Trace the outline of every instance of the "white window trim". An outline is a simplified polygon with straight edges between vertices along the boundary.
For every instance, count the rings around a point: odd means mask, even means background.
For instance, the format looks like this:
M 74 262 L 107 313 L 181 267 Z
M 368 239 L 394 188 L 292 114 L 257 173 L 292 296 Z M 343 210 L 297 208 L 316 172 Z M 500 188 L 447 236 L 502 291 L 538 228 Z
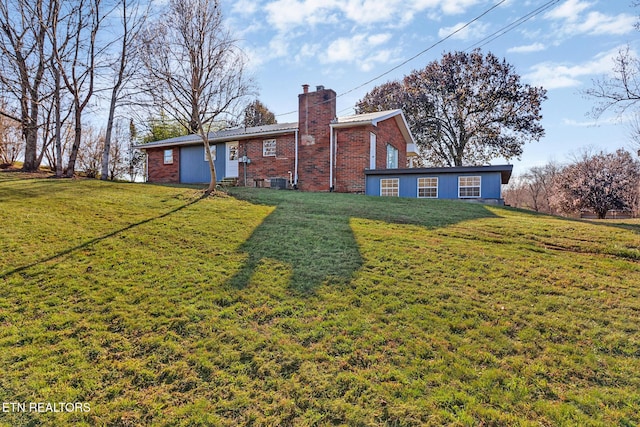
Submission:
M 480 176 L 459 176 L 458 179 L 458 197 L 462 199 L 474 199 L 481 198 L 482 196 L 482 177 Z M 475 188 L 477 187 L 478 189 L 478 196 L 462 196 L 461 193 L 461 189 L 464 188 Z M 464 178 L 477 178 L 478 180 L 478 185 L 469 186 L 469 185 L 462 186 L 460 181 Z
M 437 199 L 439 195 L 438 187 L 439 185 L 439 178 L 437 177 L 419 177 L 417 181 L 417 198 L 426 198 Z M 435 196 L 420 196 L 420 190 L 422 189 L 426 189 L 429 188 L 435 188 Z M 435 187 L 433 186 L 429 186 L 421 187 L 420 184 L 420 180 L 422 179 L 435 179 Z
M 377 137 L 375 133 L 371 132 L 370 133 L 370 151 L 369 168 L 372 170 L 376 169 L 377 155 Z
M 267 140 L 263 140 L 263 157 L 276 157 L 277 149 L 277 140 L 275 139 L 269 139 Z M 272 144 L 273 145 L 272 149 L 274 154 L 270 154 L 271 148 L 267 148 L 267 145 L 271 145 Z
M 399 197 L 399 178 L 382 178 L 380 181 L 380 196 L 387 197 Z M 395 188 L 397 193 L 398 194 L 394 195 L 383 194 L 383 181 L 395 182 Z
M 167 165 L 168 164 L 173 164 L 174 160 L 173 151 L 173 149 L 165 149 L 163 152 L 163 164 Z M 168 156 L 169 154 L 170 156 L 170 157 Z
M 399 166 L 399 150 L 391 144 L 387 144 L 386 169 L 397 169 Z M 390 162 L 390 149 L 394 154 L 393 158 L 394 162 Z M 393 164 L 390 168 L 390 163 L 395 163 L 395 167 Z

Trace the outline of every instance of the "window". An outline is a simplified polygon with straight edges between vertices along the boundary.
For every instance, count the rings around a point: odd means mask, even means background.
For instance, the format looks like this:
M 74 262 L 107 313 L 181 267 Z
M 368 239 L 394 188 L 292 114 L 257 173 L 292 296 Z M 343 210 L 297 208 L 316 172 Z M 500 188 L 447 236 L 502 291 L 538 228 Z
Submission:
M 165 150 L 164 151 L 164 164 L 173 164 L 173 149 L 167 149 Z
M 430 177 L 428 178 L 418 178 L 418 198 L 438 198 L 438 177 Z
M 481 176 L 462 176 L 458 178 L 459 184 L 459 198 L 479 198 L 481 195 Z
M 216 145 L 210 145 L 209 147 L 212 159 L 214 162 L 216 159 Z M 208 161 L 205 150 L 204 152 L 204 161 L 206 162 Z
M 232 161 L 238 160 L 238 147 L 237 143 L 234 145 L 229 145 L 229 160 Z
M 275 139 L 272 139 L 268 140 L 264 140 L 263 143 L 263 157 L 274 156 L 276 156 L 276 141 Z
M 387 147 L 387 168 L 390 169 L 394 168 L 398 168 L 398 150 L 394 147 L 388 144 Z
M 386 196 L 399 197 L 399 178 L 394 178 L 390 179 L 380 179 L 380 196 Z

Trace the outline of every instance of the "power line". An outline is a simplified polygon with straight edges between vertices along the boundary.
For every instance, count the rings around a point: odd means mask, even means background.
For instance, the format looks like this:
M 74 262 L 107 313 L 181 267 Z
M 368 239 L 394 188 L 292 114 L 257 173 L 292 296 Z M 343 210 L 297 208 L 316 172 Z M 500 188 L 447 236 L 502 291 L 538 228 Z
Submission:
M 445 37 L 439 40 L 420 52 L 394 67 L 379 75 L 356 87 L 340 94 L 337 97 L 343 96 L 361 88 L 387 75 L 417 58 L 455 35 L 468 27 L 507 1 L 508 0 L 500 0 L 500 1 L 461 27 L 452 32 Z
M 508 0 L 500 0 L 494 5 L 463 25 L 416 54 L 397 65 L 378 75 L 355 87 L 339 94 L 337 96 L 322 103 L 332 102 L 333 100 L 346 95 L 360 89 L 400 68 L 410 62 L 444 42 L 482 18 L 507 1 Z M 501 37 L 536 16 L 551 8 L 561 0 L 551 0 L 546 3 L 514 21 L 506 26 L 488 36 L 466 49 L 467 51 L 478 47 L 482 47 Z M 292 111 L 276 115 L 278 117 L 296 113 L 299 110 Z M 340 111 L 348 110 L 350 107 Z
M 431 45 L 425 49 L 394 67 L 360 85 L 340 94 L 339 94 L 334 98 L 323 102 L 328 102 L 355 91 L 387 75 L 410 62 L 447 40 L 471 25 L 507 1 L 508 0 L 500 0 L 500 1 L 467 23 Z M 276 115 L 276 117 L 297 113 L 297 109 L 292 111 Z
M 466 51 L 472 50 L 476 48 L 480 48 L 503 36 L 509 32 L 552 7 L 561 0 L 551 0 L 538 8 L 521 17 L 504 27 L 493 33 L 469 47 Z

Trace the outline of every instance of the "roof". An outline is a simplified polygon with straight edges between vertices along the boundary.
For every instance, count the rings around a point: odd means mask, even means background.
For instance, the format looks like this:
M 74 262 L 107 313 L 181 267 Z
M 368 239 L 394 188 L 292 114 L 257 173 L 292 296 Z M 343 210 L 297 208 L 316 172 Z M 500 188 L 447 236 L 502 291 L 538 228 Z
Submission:
M 209 142 L 222 142 L 253 138 L 257 136 L 273 136 L 295 132 L 298 128 L 298 123 L 282 123 L 280 124 L 266 125 L 246 128 L 244 127 L 232 128 L 209 133 L 208 138 Z M 203 142 L 198 134 L 191 134 L 148 143 L 136 145 L 135 148 L 143 149 L 170 146 L 192 145 Z
M 365 175 L 429 175 L 450 174 L 473 173 L 496 172 L 500 172 L 501 176 L 501 183 L 506 184 L 508 183 L 512 174 L 513 165 L 488 165 L 486 166 L 467 166 L 445 167 L 414 168 L 398 169 L 369 169 L 365 170 Z
M 401 109 L 395 109 L 378 112 L 359 114 L 339 117 L 332 122 L 331 127 L 348 127 L 371 124 L 375 126 L 380 122 L 394 117 L 407 144 L 411 144 L 415 143 L 407 122 Z
M 295 132 L 298 128 L 298 123 L 284 123 L 280 124 L 266 125 L 246 128 L 242 127 L 227 129 L 208 133 L 208 139 L 210 143 L 224 142 L 261 137 L 275 136 Z M 376 126 L 380 122 L 391 118 L 395 119 L 402 134 L 407 144 L 413 144 L 414 141 L 405 118 L 401 110 L 398 109 L 379 112 L 345 116 L 336 118 L 330 125 L 335 128 L 339 128 L 359 126 L 370 124 Z M 133 148 L 143 149 L 174 146 L 192 145 L 201 143 L 201 139 L 199 135 L 195 134 L 191 134 L 143 144 L 138 144 Z

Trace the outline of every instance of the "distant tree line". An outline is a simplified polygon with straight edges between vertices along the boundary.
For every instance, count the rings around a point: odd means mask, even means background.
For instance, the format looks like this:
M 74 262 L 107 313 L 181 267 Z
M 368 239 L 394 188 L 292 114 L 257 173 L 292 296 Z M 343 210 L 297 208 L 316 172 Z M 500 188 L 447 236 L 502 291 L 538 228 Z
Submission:
M 595 214 L 599 218 L 605 218 L 608 212 L 613 211 L 627 212 L 634 216 L 638 216 L 640 208 L 640 162 L 628 151 L 620 149 L 613 153 L 592 153 L 585 151 L 568 164 L 562 165 L 552 162 L 544 166 L 530 168 L 527 172 L 512 180 L 503 193 L 505 203 L 515 207 L 525 208 L 545 213 L 577 216 L 587 212 Z

